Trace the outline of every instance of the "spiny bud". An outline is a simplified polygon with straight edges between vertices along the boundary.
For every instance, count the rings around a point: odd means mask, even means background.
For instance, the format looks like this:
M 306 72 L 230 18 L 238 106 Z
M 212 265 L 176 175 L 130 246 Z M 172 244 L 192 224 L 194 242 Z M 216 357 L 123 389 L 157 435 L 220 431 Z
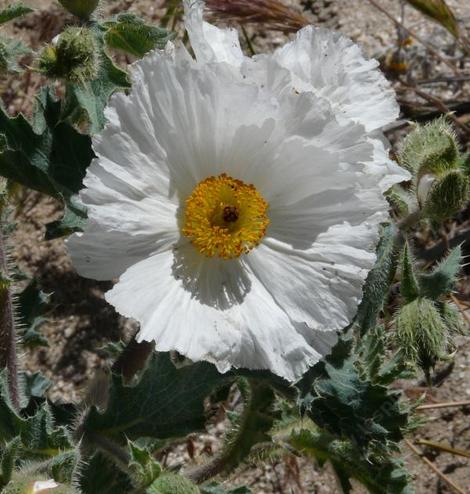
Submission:
M 462 170 L 457 169 L 448 172 L 438 177 L 431 179 L 427 178 L 428 174 L 424 175 L 418 183 L 418 196 L 424 215 L 438 222 L 440 222 L 452 216 L 462 209 L 469 196 L 469 180 L 465 175 Z M 426 180 L 426 184 L 422 185 L 422 180 Z
M 19 471 L 15 473 L 10 481 L 6 486 L 2 492 L 2 494 L 78 494 L 76 489 L 67 485 L 57 483 L 54 479 L 49 479 L 42 475 L 37 473 Z
M 447 349 L 448 339 L 447 340 L 448 332 L 443 319 L 436 305 L 430 300 L 424 297 L 420 297 L 406 304 L 400 308 L 395 319 L 396 335 L 396 342 L 402 350 L 407 358 L 418 365 L 428 374 L 430 367 L 433 367 L 438 359 L 444 356 Z
M 414 175 L 417 181 L 425 174 L 439 175 L 447 171 L 458 167 L 459 153 L 457 141 L 454 130 L 447 121 L 445 117 L 441 117 L 423 126 L 417 126 L 407 137 L 404 142 L 400 157 L 401 164 L 410 170 Z
M 147 487 L 146 494 L 199 494 L 199 488 L 184 477 L 176 474 L 168 473 L 164 473 L 155 480 L 150 487 Z
M 76 16 L 82 19 L 87 20 L 97 7 L 100 0 L 59 0 L 63 7 Z
M 69 27 L 59 37 L 57 42 L 44 48 L 39 59 L 39 70 L 49 77 L 65 79 L 70 82 L 81 83 L 96 78 L 98 70 L 98 60 L 96 44 L 93 34 L 89 29 L 85 28 Z

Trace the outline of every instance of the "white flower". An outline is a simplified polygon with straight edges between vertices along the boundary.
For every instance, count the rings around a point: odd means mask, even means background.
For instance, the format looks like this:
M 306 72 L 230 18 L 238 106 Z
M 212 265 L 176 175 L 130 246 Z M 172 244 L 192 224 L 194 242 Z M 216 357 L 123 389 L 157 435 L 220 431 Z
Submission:
M 338 331 L 351 322 L 362 296 L 362 285 L 374 262 L 379 223 L 387 218 L 387 205 L 382 193 L 395 183 L 408 179 L 410 175 L 388 159 L 386 143 L 378 128 L 394 120 L 399 112 L 393 94 L 374 61 L 365 61 L 358 47 L 339 34 L 307 26 L 294 40 L 272 54 L 250 58 L 243 56 L 235 30 L 222 30 L 202 21 L 202 2 L 186 1 L 186 25 L 196 60 L 182 46 L 152 53 L 134 66 L 132 92 L 113 96 L 106 113 L 109 124 L 94 140 L 95 159 L 89 169 L 80 198 L 87 207 L 89 219 L 84 232 L 74 235 L 68 245 L 77 269 L 84 276 L 102 280 L 120 277 L 118 282 L 105 298 L 122 314 L 140 322 L 139 340 L 155 341 L 157 351 L 176 350 L 191 359 L 212 361 L 222 373 L 232 367 L 267 369 L 289 380 L 294 380 L 332 348 Z

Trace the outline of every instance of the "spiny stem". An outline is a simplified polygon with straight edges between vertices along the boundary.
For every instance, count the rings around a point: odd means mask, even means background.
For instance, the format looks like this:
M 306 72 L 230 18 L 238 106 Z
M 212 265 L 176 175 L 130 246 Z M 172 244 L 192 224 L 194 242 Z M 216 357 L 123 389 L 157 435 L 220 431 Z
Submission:
M 7 375 L 9 392 L 12 405 L 18 412 L 20 408 L 18 374 L 17 347 L 17 337 L 16 332 L 13 301 L 11 291 L 10 282 L 8 276 L 8 269 L 5 246 L 2 229 L 2 225 L 0 221 L 0 368 L 7 368 Z
M 233 471 L 251 451 L 253 446 L 261 441 L 265 441 L 267 436 L 264 433 L 258 436 L 260 432 L 259 428 L 269 424 L 269 428 L 272 427 L 272 416 L 266 420 L 269 414 L 269 410 L 274 400 L 274 394 L 271 388 L 260 382 L 247 380 L 244 393 L 246 397 L 244 407 L 237 427 L 232 437 L 228 437 L 223 451 L 209 462 L 186 473 L 186 477 L 194 483 L 199 484 L 224 472 Z M 264 417 L 265 423 L 261 425 Z

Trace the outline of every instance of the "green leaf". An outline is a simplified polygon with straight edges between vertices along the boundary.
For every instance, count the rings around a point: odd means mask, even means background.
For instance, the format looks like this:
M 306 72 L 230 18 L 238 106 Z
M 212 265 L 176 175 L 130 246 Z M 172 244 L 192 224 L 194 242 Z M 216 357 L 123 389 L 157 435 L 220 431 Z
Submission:
M 377 260 L 374 268 L 370 271 L 365 283 L 363 299 L 359 307 L 356 322 L 360 329 L 362 335 L 372 328 L 376 326 L 378 316 L 383 307 L 385 302 L 388 297 L 390 286 L 396 270 L 398 245 L 397 231 L 395 225 L 387 225 L 382 228 L 381 237 L 377 250 Z
M 436 301 L 438 298 L 451 292 L 457 280 L 463 258 L 461 246 L 458 246 L 449 253 L 449 255 L 436 266 L 431 273 L 423 274 L 419 276 L 419 280 L 421 295 Z
M 68 202 L 65 206 L 64 214 L 62 218 L 56 221 L 51 222 L 46 225 L 46 230 L 45 239 L 50 240 L 64 236 L 68 236 L 74 232 L 82 231 L 86 223 L 87 217 L 87 212 L 85 206 L 77 202 L 73 195 L 68 201 Z
M 340 439 L 329 433 L 315 428 L 309 429 L 304 429 L 292 431 L 289 443 L 302 454 L 315 458 L 321 464 L 329 461 L 340 478 L 341 485 L 345 493 L 352 492 L 350 479 L 355 479 L 364 485 L 371 494 L 412 494 L 413 490 L 409 484 L 409 478 L 402 462 L 390 455 L 384 458 L 378 459 L 364 457 L 361 451 L 348 440 Z
M 84 20 L 87 20 L 97 7 L 100 0 L 59 0 L 63 7 L 67 9 L 71 13 Z
M 374 448 L 387 451 L 389 443 L 401 440 L 403 427 L 407 424 L 408 414 L 401 409 L 399 402 L 399 392 L 388 390 L 385 386 L 371 381 L 358 370 L 357 356 L 352 351 L 352 341 L 340 341 L 326 360 L 319 363 L 298 383 L 302 392 L 301 408 L 316 424 L 334 434 L 349 438 L 362 449 Z
M 129 53 L 139 58 L 143 57 L 146 53 L 156 48 L 163 49 L 168 41 L 174 38 L 174 34 L 170 33 L 165 29 L 145 24 L 143 20 L 132 14 L 119 14 L 116 20 L 104 23 L 103 26 L 106 30 L 105 37 L 105 42 L 108 47 Z
M 0 75 L 5 72 L 20 72 L 20 68 L 17 62 L 18 59 L 24 55 L 31 53 L 30 49 L 20 41 L 15 39 L 11 39 L 0 36 Z
M 158 478 L 162 471 L 160 464 L 154 459 L 151 453 L 146 448 L 141 448 L 131 441 L 129 441 L 128 446 L 131 460 L 129 466 L 135 477 L 139 486 L 148 487 Z
M 129 477 L 123 473 L 120 469 L 116 468 L 115 464 L 101 453 L 95 453 L 88 462 L 84 464 L 79 473 L 79 487 L 82 494 L 114 494 L 132 492 L 132 485 Z
M 181 436 L 203 428 L 205 420 L 203 403 L 205 398 L 217 387 L 232 379 L 228 376 L 219 374 L 213 365 L 202 362 L 176 369 L 168 353 L 155 353 L 150 358 L 147 367 L 140 380 L 135 386 L 126 386 L 119 375 L 113 375 L 108 407 L 102 415 L 93 408 L 85 423 L 85 429 L 96 431 L 123 439 L 124 435 L 132 440 L 140 436 L 163 438 Z
M 416 9 L 440 24 L 451 33 L 454 37 L 459 38 L 459 28 L 458 23 L 453 12 L 444 0 L 408 0 L 406 1 Z
M 72 212 L 75 208 L 72 197 L 80 190 L 86 170 L 94 156 L 91 146 L 91 137 L 80 134 L 69 124 L 61 120 L 61 114 L 60 102 L 55 100 L 51 93 L 50 89 L 45 89 L 38 95 L 36 111 L 32 125 L 21 115 L 12 119 L 2 110 L 0 110 L 0 133 L 5 137 L 6 147 L 0 153 L 0 175 L 28 187 L 64 201 L 69 207 Z M 82 224 L 83 218 L 77 215 L 75 223 L 77 229 Z M 73 221 L 69 214 L 67 221 L 69 229 L 73 229 Z
M 410 252 L 409 248 L 408 243 L 405 243 L 401 259 L 401 274 L 400 293 L 408 303 L 418 297 L 419 291 L 418 283 L 415 274 L 413 264 L 414 260 Z
M 12 404 L 9 396 L 7 374 L 6 370 L 4 369 L 0 371 L 0 437 L 4 440 L 10 440 L 14 438 L 19 434 L 23 420 L 16 412 Z
M 16 18 L 27 14 L 33 12 L 32 8 L 25 6 L 21 3 L 15 3 L 10 5 L 6 8 L 0 11 L 0 25 L 5 23 Z
M 5 443 L 4 445 L 0 447 L 1 454 L 1 458 L 0 483 L 0 487 L 4 486 L 10 481 L 14 467 L 17 455 L 18 450 L 21 444 L 21 440 L 19 436 L 17 436 L 10 441 Z
M 18 298 L 18 313 L 22 324 L 20 328 L 22 341 L 23 345 L 29 348 L 34 348 L 38 346 L 48 346 L 47 339 L 38 331 L 40 327 L 45 321 L 43 315 L 45 310 L 49 303 L 50 295 L 41 291 L 37 285 L 37 281 L 33 280 L 23 291 Z
M 52 383 L 51 381 L 39 372 L 31 373 L 25 373 L 22 375 L 23 387 L 23 392 L 25 400 L 25 407 L 32 398 L 38 398 L 43 399 L 47 390 L 49 389 Z

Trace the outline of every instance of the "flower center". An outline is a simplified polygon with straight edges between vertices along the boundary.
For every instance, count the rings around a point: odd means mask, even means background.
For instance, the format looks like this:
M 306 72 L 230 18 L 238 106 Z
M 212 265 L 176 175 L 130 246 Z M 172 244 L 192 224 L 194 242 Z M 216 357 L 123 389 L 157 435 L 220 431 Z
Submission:
M 269 221 L 267 214 L 268 204 L 254 186 L 233 178 L 224 173 L 216 177 L 212 176 L 207 178 L 199 183 L 186 201 L 186 206 L 182 233 L 189 238 L 198 251 L 209 257 L 217 256 L 226 259 L 232 259 L 248 252 L 259 244 L 266 232 Z

